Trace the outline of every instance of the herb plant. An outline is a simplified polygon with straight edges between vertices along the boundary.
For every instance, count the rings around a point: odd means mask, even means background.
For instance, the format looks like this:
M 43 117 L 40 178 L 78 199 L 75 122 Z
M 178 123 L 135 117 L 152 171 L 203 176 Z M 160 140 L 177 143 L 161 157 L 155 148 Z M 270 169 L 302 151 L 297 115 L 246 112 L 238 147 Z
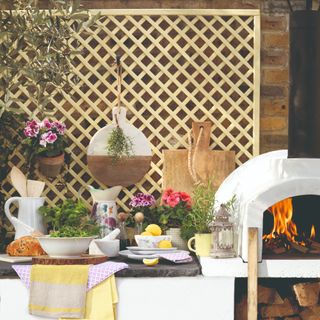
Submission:
M 58 205 L 54 207 L 43 206 L 39 208 L 39 213 L 43 216 L 44 220 L 53 231 L 49 234 L 54 237 L 77 237 L 95 235 L 99 235 L 99 228 L 94 221 L 90 219 L 88 215 L 88 211 L 84 203 L 80 200 L 74 201 L 71 199 L 67 199 Z
M 107 145 L 107 149 L 106 147 L 107 152 L 112 158 L 114 163 L 118 162 L 121 158 L 125 157 L 129 157 L 132 156 L 133 152 L 133 144 L 131 139 L 124 133 L 123 129 L 118 126 L 116 126 L 111 132 L 109 138 L 108 136 Z

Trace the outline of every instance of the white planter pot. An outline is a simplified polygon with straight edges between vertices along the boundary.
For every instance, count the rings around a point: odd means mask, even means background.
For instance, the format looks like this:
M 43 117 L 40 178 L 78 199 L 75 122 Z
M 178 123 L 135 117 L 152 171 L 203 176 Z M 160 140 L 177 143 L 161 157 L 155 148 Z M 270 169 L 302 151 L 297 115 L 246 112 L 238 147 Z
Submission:
M 171 228 L 166 231 L 166 234 L 171 236 L 172 238 L 172 243 L 173 247 L 176 247 L 181 250 L 188 250 L 187 243 L 186 241 L 181 238 L 181 229 L 179 228 Z

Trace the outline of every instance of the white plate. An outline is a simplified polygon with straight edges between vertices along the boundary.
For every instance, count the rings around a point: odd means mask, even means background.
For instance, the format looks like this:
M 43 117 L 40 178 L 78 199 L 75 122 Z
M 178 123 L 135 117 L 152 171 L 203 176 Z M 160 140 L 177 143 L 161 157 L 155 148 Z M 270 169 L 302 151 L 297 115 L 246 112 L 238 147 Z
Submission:
M 168 248 L 144 248 L 136 246 L 128 246 L 127 249 L 133 252 L 142 252 L 147 251 L 147 252 L 151 251 L 156 252 L 167 252 L 176 251 L 177 249 L 176 247 Z
M 32 257 L 28 256 L 11 256 L 7 254 L 0 254 L 0 261 L 2 261 L 10 263 L 28 262 L 30 262 L 32 261 Z
M 142 261 L 145 258 L 150 259 L 156 258 L 160 257 L 156 254 L 148 255 L 140 255 L 134 254 L 129 250 L 124 250 L 119 252 L 119 255 L 129 258 L 129 259 Z

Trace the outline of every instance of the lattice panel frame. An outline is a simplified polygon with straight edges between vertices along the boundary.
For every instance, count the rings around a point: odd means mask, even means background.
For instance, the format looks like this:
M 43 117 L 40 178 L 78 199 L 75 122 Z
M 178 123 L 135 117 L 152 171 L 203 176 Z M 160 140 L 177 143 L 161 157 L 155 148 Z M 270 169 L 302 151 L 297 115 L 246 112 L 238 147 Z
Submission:
M 88 184 L 104 188 L 95 181 L 88 170 L 86 163 L 86 149 L 91 138 L 98 129 L 111 122 L 111 110 L 116 104 L 116 70 L 112 63 L 117 52 L 122 56 L 123 72 L 123 105 L 128 108 L 129 121 L 145 133 L 151 143 L 154 156 L 150 170 L 141 182 L 130 188 L 124 189 L 119 198 L 119 204 L 123 209 L 127 209 L 128 198 L 139 191 L 160 195 L 161 189 L 163 160 L 162 149 L 188 148 L 187 137 L 193 121 L 212 121 L 214 125 L 211 148 L 215 149 L 236 151 L 237 166 L 259 153 L 260 44 L 260 14 L 258 10 L 216 10 L 150 9 L 138 10 L 99 10 L 101 17 L 89 34 L 83 34 L 78 37 L 84 54 L 75 58 L 76 65 L 75 72 L 81 81 L 67 94 L 54 93 L 52 101 L 55 111 L 55 117 L 65 122 L 68 127 L 68 135 L 71 142 L 72 160 L 69 171 L 63 176 L 53 180 L 46 180 L 47 186 L 45 193 L 50 205 L 71 194 L 78 196 L 79 192 L 89 203 L 90 197 L 84 186 Z M 14 95 L 21 100 L 20 105 L 30 116 L 34 109 L 31 101 L 25 98 L 29 94 L 22 88 Z M 19 150 L 12 159 L 12 163 L 22 166 L 25 161 Z M 9 198 L 14 192 L 9 182 L 5 182 L 4 188 Z M 98 12 L 92 9 L 93 14 Z

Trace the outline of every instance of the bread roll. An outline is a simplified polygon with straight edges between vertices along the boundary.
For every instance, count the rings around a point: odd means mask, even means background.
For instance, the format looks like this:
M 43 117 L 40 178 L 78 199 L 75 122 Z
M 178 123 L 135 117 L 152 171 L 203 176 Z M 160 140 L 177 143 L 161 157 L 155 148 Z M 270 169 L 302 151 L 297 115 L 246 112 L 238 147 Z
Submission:
M 42 248 L 38 240 L 35 238 L 31 236 L 25 236 L 15 240 L 8 245 L 6 251 L 8 255 L 13 256 L 35 256 L 46 255 L 46 253 Z

